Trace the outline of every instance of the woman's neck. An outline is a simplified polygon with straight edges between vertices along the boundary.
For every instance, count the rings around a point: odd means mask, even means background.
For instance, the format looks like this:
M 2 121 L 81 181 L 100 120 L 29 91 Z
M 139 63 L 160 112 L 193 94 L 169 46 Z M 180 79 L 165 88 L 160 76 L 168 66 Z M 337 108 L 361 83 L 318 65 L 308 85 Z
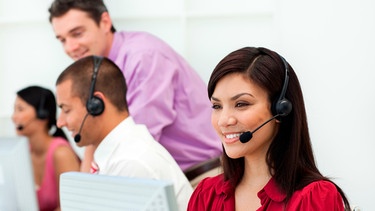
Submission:
M 266 159 L 255 159 L 257 160 L 245 158 L 244 170 L 244 174 L 242 178 L 240 183 L 243 183 L 244 185 L 256 188 L 263 188 L 268 182 L 272 176 L 272 175 L 268 166 L 265 160 Z
M 253 159 L 245 158 L 244 170 L 244 174 L 240 182 L 237 186 L 235 192 L 236 204 L 235 206 L 237 211 L 257 210 L 260 206 L 260 200 L 257 195 L 259 191 L 263 189 L 270 179 L 271 178 L 271 174 L 265 160 Z
M 40 133 L 35 133 L 31 136 L 29 137 L 29 141 L 30 145 L 31 153 L 37 155 L 42 155 L 48 150 L 49 144 L 52 139 L 52 138 L 48 133 L 42 132 L 38 132 Z

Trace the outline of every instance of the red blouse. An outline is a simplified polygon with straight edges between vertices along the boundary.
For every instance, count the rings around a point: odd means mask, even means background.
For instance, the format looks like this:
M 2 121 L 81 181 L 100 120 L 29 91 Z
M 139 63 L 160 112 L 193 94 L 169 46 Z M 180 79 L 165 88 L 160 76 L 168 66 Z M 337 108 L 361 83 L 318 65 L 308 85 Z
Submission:
M 261 202 L 261 207 L 256 210 L 258 211 L 271 210 L 285 210 L 289 211 L 298 210 L 320 210 L 340 211 L 344 210 L 344 206 L 342 198 L 335 185 L 330 182 L 321 180 L 319 181 L 313 182 L 306 186 L 302 189 L 295 192 L 284 209 L 284 205 L 283 200 L 285 199 L 286 195 L 279 190 L 275 182 L 272 177 L 264 188 L 258 192 L 258 196 Z M 235 204 L 234 187 L 229 182 L 223 180 L 223 174 L 217 176 L 205 179 L 201 181 L 194 191 L 190 199 L 187 211 L 235 211 Z

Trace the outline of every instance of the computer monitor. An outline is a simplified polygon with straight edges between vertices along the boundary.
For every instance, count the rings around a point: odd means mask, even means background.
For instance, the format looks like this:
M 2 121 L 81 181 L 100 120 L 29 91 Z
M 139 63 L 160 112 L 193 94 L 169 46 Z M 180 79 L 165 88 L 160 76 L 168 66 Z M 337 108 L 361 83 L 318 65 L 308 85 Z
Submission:
M 21 211 L 38 211 L 38 206 L 34 181 L 28 141 L 26 139 L 19 137 L 14 137 L 10 138 L 0 137 L 0 211 L 14 210 Z
M 172 181 L 171 182 L 149 179 L 132 178 L 120 176 L 97 175 L 79 172 L 67 172 L 60 175 L 60 204 L 62 210 L 102 210 L 121 211 L 125 210 L 138 211 L 174 211 L 178 210 Z

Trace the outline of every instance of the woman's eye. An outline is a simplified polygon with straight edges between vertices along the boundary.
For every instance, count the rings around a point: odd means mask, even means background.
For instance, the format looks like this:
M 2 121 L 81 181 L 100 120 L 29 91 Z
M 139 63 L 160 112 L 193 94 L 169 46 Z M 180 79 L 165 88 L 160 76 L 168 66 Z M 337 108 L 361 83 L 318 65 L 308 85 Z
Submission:
M 213 104 L 212 107 L 212 109 L 216 110 L 221 108 L 221 106 L 216 104 Z
M 241 102 L 240 102 L 236 104 L 236 107 L 244 107 L 250 105 L 249 103 Z

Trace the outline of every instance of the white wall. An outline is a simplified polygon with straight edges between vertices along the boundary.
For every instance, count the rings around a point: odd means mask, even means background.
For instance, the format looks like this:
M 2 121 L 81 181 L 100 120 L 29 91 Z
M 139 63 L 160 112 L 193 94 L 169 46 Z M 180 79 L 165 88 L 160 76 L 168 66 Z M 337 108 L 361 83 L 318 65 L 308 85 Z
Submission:
M 364 210 L 375 210 L 375 206 L 372 202 L 375 188 L 375 159 L 373 134 L 375 111 L 375 97 L 373 93 L 375 89 L 375 61 L 372 51 L 375 47 L 375 3 L 370 0 L 349 1 L 345 0 L 324 0 L 308 1 L 286 0 L 279 1 L 273 0 L 257 1 L 253 0 L 106 0 L 107 4 L 117 30 L 146 30 L 159 36 L 169 43 L 184 56 L 206 81 L 217 62 L 231 51 L 244 46 L 262 46 L 271 48 L 282 54 L 293 66 L 299 77 L 304 93 L 313 145 L 318 165 L 323 174 L 330 176 L 344 189 L 353 204 L 359 205 Z M 0 0 L 0 135 L 14 135 L 13 126 L 9 119 L 12 112 L 15 92 L 19 89 L 32 84 L 38 84 L 54 89 L 54 83 L 57 76 L 72 61 L 63 53 L 59 42 L 55 40 L 48 18 L 47 9 L 51 1 L 47 0 L 28 1 L 24 0 Z

